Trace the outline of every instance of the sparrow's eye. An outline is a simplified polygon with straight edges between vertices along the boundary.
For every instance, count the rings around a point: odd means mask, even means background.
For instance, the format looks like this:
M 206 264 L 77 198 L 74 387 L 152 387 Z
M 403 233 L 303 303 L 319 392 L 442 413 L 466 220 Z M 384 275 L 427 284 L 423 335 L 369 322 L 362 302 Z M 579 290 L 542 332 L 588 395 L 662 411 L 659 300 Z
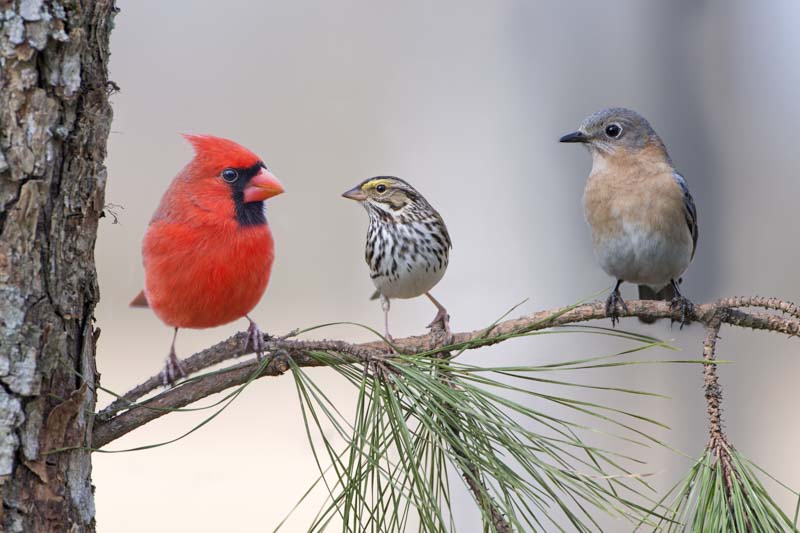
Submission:
M 376 190 L 378 193 L 382 193 L 386 191 L 387 188 L 385 184 L 380 184 L 376 186 Z
M 237 170 L 230 168 L 223 170 L 221 175 L 224 180 L 229 183 L 232 183 L 236 181 L 238 177 L 238 174 Z
M 615 123 L 608 125 L 605 129 L 605 134 L 612 138 L 616 138 L 620 136 L 622 129 L 620 125 Z

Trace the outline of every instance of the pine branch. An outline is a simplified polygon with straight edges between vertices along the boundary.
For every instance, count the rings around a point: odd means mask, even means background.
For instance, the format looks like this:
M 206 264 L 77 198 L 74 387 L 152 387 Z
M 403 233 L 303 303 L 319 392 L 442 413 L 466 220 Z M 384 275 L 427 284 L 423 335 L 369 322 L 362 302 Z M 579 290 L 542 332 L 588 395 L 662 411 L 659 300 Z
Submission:
M 703 358 L 711 364 L 704 365 L 704 393 L 707 403 L 707 411 L 709 419 L 709 440 L 707 447 L 716 457 L 722 467 L 727 495 L 730 503 L 736 474 L 731 463 L 730 450 L 730 445 L 724 432 L 721 411 L 722 389 L 718 382 L 717 365 L 713 364 L 716 358 L 716 346 L 724 315 L 729 309 L 721 308 L 711 319 L 706 326 L 706 335 L 703 345 Z
M 92 447 L 100 448 L 133 430 L 175 409 L 183 407 L 216 393 L 247 382 L 259 368 L 259 362 L 251 360 L 183 383 L 141 403 L 134 402 L 161 387 L 161 378 L 156 374 L 124 395 L 97 414 L 93 434 Z M 434 333 L 394 340 L 396 352 L 404 354 L 438 353 L 491 345 L 525 333 L 555 327 L 608 318 L 602 302 L 544 311 L 497 323 L 493 328 L 453 334 L 445 344 L 440 333 Z M 796 305 L 778 299 L 757 297 L 731 297 L 712 303 L 695 305 L 690 319 L 708 326 L 718 320 L 728 325 L 800 336 L 800 311 Z M 271 360 L 255 378 L 281 375 L 288 367 L 285 357 L 289 357 L 299 366 L 323 366 L 319 359 L 312 356 L 313 351 L 334 354 L 337 364 L 367 363 L 396 357 L 384 342 L 353 344 L 336 340 L 301 341 L 284 339 L 278 340 L 267 337 L 267 347 Z M 246 333 L 240 333 L 220 343 L 185 359 L 183 365 L 188 374 L 194 374 L 209 367 L 253 352 L 245 347 Z M 669 302 L 651 301 L 629 301 L 620 316 L 680 320 L 680 311 L 672 308 Z M 789 317 L 757 311 L 742 311 L 742 307 L 757 307 L 787 313 Z
M 730 442 L 724 430 L 721 405 L 723 397 L 717 374 L 716 351 L 722 323 L 735 323 L 749 328 L 757 317 L 758 327 L 769 326 L 774 331 L 791 332 L 800 313 L 800 308 L 791 303 L 772 298 L 751 297 L 734 297 L 720 300 L 714 313 L 705 324 L 706 334 L 703 345 L 704 394 L 707 405 L 709 437 L 705 450 L 684 479 L 673 487 L 653 510 L 662 517 L 655 529 L 671 532 L 686 531 L 726 530 L 740 532 L 796 531 L 796 520 L 791 520 L 780 508 L 762 485 L 758 475 L 760 469 L 745 458 Z M 745 313 L 735 308 L 753 306 L 778 311 L 794 317 L 789 319 L 765 313 Z M 669 511 L 664 513 L 660 504 L 672 495 L 673 502 Z

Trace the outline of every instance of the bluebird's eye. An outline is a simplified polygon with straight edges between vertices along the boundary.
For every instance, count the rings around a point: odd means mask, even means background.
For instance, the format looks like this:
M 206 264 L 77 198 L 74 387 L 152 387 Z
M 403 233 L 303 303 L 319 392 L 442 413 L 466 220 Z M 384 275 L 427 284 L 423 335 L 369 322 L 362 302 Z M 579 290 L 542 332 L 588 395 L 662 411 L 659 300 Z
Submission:
M 380 185 L 377 185 L 376 190 L 378 193 L 382 193 L 386 191 L 386 185 L 382 184 L 378 184 Z
M 238 173 L 235 169 L 230 168 L 223 170 L 221 175 L 224 180 L 229 183 L 232 183 L 236 181 L 238 177 Z
M 620 136 L 622 129 L 618 124 L 614 123 L 609 125 L 605 128 L 605 134 L 612 138 L 616 138 Z

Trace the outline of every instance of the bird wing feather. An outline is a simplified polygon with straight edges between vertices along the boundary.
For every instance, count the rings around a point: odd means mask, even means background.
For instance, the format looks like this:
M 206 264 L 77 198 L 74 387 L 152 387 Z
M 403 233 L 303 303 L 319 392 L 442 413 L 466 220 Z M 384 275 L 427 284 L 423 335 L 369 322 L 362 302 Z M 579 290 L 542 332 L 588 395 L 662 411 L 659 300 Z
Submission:
M 692 196 L 685 180 L 681 175 L 676 172 L 672 174 L 676 182 L 681 189 L 683 196 L 685 218 L 691 234 L 693 242 L 692 259 L 696 249 L 699 232 L 696 207 Z

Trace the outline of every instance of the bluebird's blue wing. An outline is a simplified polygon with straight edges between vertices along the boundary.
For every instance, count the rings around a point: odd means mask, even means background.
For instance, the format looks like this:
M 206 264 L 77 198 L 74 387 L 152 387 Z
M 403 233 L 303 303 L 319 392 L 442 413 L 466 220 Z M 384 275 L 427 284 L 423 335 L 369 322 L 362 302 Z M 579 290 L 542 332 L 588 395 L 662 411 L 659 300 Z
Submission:
M 676 182 L 680 187 L 683 194 L 685 217 L 688 226 L 693 240 L 692 258 L 693 258 L 697 243 L 699 233 L 696 208 L 693 198 L 688 188 L 688 186 L 684 178 L 676 172 L 672 174 Z

